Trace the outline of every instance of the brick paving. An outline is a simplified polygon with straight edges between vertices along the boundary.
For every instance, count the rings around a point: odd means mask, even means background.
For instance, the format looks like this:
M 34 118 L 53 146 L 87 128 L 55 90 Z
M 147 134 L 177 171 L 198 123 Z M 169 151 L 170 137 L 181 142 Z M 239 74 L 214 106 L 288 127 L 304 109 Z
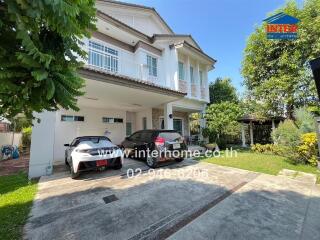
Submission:
M 21 155 L 19 159 L 0 160 L 0 176 L 2 176 L 11 175 L 22 171 L 27 172 L 28 172 L 29 164 L 29 158 L 30 158 L 29 154 L 24 154 L 26 155 Z

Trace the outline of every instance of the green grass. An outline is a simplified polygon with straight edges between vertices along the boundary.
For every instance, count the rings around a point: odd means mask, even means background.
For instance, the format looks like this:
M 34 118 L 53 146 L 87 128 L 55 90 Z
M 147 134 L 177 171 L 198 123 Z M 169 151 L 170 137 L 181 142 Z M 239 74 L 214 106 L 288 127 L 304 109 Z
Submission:
M 278 174 L 280 170 L 284 169 L 288 169 L 298 171 L 310 173 L 317 174 L 319 180 L 320 173 L 318 169 L 309 165 L 295 165 L 290 162 L 290 160 L 284 157 L 275 155 L 269 154 L 256 153 L 248 151 L 237 151 L 237 157 L 233 156 L 228 156 L 228 158 L 224 152 L 222 152 L 221 157 L 216 157 L 204 158 L 204 157 L 197 159 L 199 160 L 215 164 L 237 168 L 274 175 Z
M 34 181 L 30 182 L 27 177 L 26 173 L 20 173 L 16 175 L 2 176 L 0 178 L 0 239 L 22 239 L 22 231 L 24 224 L 25 224 L 32 205 L 32 202 L 35 196 L 37 189 L 37 183 Z

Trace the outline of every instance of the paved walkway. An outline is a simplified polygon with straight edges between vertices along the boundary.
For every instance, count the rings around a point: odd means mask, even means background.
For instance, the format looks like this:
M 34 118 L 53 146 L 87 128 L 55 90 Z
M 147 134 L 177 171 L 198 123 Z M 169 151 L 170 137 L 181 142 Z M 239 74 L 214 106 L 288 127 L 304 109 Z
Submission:
M 105 172 L 84 174 L 79 180 L 72 180 L 62 166 L 54 175 L 47 177 L 42 177 L 39 184 L 39 191 L 29 219 L 24 231 L 26 239 L 126 239 L 224 239 L 320 239 L 320 188 L 308 180 L 302 181 L 289 178 L 285 176 L 274 176 L 254 173 L 247 171 L 188 160 L 181 163 L 168 165 L 150 172 L 144 163 L 127 159 L 124 168 L 117 171 L 110 170 Z M 138 169 L 134 178 L 127 178 L 127 169 Z M 133 171 L 129 170 L 129 177 Z

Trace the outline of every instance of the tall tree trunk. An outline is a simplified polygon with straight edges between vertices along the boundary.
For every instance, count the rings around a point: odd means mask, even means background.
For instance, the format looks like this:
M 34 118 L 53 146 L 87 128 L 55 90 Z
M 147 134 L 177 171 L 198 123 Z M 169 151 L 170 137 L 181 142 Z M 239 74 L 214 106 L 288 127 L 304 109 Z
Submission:
M 287 110 L 287 115 L 288 119 L 294 120 L 294 105 L 292 104 L 287 104 L 286 108 Z

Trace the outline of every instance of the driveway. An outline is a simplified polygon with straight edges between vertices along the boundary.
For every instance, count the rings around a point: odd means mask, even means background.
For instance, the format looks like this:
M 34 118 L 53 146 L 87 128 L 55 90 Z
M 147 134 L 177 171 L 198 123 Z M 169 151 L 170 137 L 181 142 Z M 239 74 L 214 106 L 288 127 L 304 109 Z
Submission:
M 189 160 L 179 163 L 172 163 L 150 172 L 143 162 L 132 160 L 126 160 L 124 168 L 117 171 L 111 170 L 99 173 L 87 173 L 78 180 L 72 180 L 64 167 L 58 168 L 52 176 L 42 177 L 39 184 L 39 190 L 33 206 L 31 215 L 24 229 L 24 234 L 26 239 L 164 239 L 248 239 L 320 239 L 320 188 L 309 181 L 302 181 L 294 180 L 284 176 L 275 176 L 260 174 L 242 170 Z M 141 173 L 137 172 L 137 176 L 127 177 L 127 169 L 138 169 Z

